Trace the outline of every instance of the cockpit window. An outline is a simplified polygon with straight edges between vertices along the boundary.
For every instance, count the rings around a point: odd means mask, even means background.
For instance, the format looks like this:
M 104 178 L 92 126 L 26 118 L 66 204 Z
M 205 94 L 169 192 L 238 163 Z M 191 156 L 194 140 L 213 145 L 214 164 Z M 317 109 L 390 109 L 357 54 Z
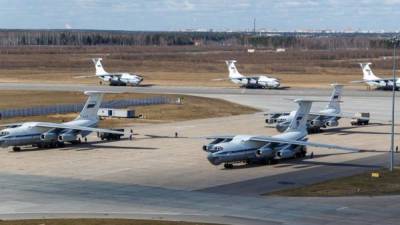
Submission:
M 5 136 L 9 134 L 9 132 L 5 131 L 1 131 L 0 133 L 0 137 Z
M 232 141 L 232 138 L 228 138 L 226 139 L 225 139 L 221 142 L 225 142 L 224 143 Z

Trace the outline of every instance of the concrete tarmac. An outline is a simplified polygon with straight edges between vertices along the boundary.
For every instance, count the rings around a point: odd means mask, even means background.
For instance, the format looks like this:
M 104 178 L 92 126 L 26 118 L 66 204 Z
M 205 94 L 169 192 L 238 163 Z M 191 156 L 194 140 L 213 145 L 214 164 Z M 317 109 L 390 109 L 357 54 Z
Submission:
M 216 118 L 163 124 L 135 126 L 134 131 L 141 134 L 132 141 L 126 140 L 115 142 L 98 142 L 93 135 L 88 138 L 91 143 L 59 149 L 41 150 L 30 149 L 19 153 L 0 151 L 0 218 L 65 217 L 93 217 L 149 218 L 214 222 L 236 224 L 399 224 L 398 210 L 400 206 L 400 196 L 376 197 L 314 198 L 259 197 L 259 194 L 287 188 L 300 186 L 333 178 L 375 169 L 387 163 L 387 154 L 382 152 L 352 153 L 327 149 L 309 148 L 316 156 L 312 159 L 294 160 L 271 166 L 239 166 L 231 170 L 211 166 L 206 160 L 206 154 L 200 147 L 207 142 L 199 137 L 217 134 L 239 134 L 272 135 L 277 133 L 274 129 L 265 127 L 264 116 L 260 113 L 224 118 Z M 302 96 L 308 98 L 328 99 L 331 89 L 250 90 L 222 88 L 144 87 L 117 87 L 73 85 L 21 84 L 3 84 L 1 90 L 46 90 L 63 91 L 102 90 L 162 93 L 194 94 L 204 96 L 215 97 L 272 111 L 287 111 L 297 108 L 293 103 L 282 99 Z M 341 128 L 334 128 L 321 134 L 310 135 L 310 141 L 337 144 L 372 150 L 388 150 L 389 126 L 378 124 L 362 127 L 351 127 L 348 120 L 341 119 Z M 385 119 L 389 116 L 390 92 L 367 92 L 350 90 L 345 92 L 343 110 L 368 111 L 378 119 Z M 175 131 L 179 133 L 180 138 L 172 138 Z M 321 104 L 315 106 L 315 110 L 322 108 Z

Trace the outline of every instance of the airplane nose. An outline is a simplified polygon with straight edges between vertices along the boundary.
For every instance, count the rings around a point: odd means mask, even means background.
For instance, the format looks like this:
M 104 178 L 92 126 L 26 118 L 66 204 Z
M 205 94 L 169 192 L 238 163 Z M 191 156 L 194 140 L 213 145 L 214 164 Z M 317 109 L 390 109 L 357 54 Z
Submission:
M 217 156 L 215 156 L 211 153 L 209 154 L 208 154 L 207 158 L 210 163 L 214 165 L 219 165 L 220 163 Z

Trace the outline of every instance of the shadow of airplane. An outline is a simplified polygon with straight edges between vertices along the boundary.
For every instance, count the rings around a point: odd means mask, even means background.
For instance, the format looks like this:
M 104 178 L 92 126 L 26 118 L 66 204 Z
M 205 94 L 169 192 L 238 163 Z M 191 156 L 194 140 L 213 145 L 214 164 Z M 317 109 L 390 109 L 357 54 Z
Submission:
M 355 130 L 353 129 L 362 128 L 358 126 L 348 126 L 346 127 L 336 127 L 325 129 L 323 129 L 321 133 L 325 135 L 346 135 L 358 133 L 361 134 L 374 134 L 381 135 L 379 134 L 386 135 L 391 133 L 389 132 L 385 132 L 371 131 L 367 131 Z M 375 127 L 388 126 L 387 124 L 376 123 L 372 124 L 363 126 L 361 127 Z M 396 134 L 400 134 L 400 133 L 394 133 Z
M 306 160 L 311 158 L 312 157 L 308 156 L 304 158 L 294 159 L 279 160 L 277 163 L 271 165 L 267 165 L 260 163 L 243 164 L 237 165 L 232 168 L 227 169 L 223 167 L 223 170 L 227 170 L 244 169 L 265 166 L 272 166 L 272 168 L 278 168 L 291 167 L 293 166 L 298 169 L 316 166 L 334 166 L 347 167 L 370 168 L 372 169 L 381 168 L 381 166 L 375 165 L 368 165 L 353 163 L 347 163 L 321 162 Z M 339 153 L 321 154 L 317 154 L 313 156 L 314 160 L 316 158 L 321 158 L 336 155 L 358 154 L 362 154 L 362 152 L 348 152 L 344 153 Z
M 154 84 L 141 84 L 137 85 L 137 87 L 151 87 L 156 85 Z

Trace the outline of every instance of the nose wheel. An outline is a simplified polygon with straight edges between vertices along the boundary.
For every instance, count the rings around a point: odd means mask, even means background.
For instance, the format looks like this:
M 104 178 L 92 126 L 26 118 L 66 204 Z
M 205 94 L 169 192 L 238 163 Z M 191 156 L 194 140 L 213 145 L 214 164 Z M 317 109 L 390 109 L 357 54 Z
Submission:
M 13 149 L 14 152 L 18 152 L 21 151 L 21 148 L 16 146 L 14 146 Z

